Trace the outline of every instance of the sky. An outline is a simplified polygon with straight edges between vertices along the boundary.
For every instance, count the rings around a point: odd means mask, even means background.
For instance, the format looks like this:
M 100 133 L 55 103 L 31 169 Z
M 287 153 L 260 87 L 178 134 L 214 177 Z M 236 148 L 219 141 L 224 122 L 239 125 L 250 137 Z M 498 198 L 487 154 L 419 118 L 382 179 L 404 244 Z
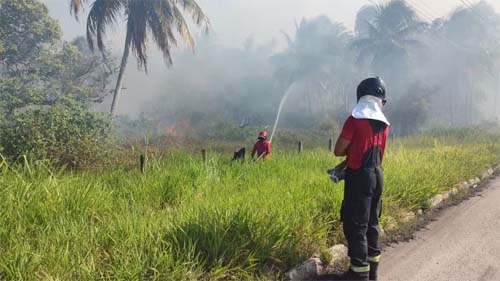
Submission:
M 281 32 L 293 33 L 295 23 L 304 18 L 310 18 L 322 14 L 327 14 L 333 21 L 342 22 L 348 29 L 353 30 L 356 13 L 363 6 L 376 1 L 372 0 L 197 0 L 198 3 L 209 17 L 211 22 L 211 34 L 221 43 L 228 46 L 240 46 L 250 36 L 254 37 L 255 42 L 263 44 L 269 42 L 274 38 L 279 39 Z M 48 7 L 51 15 L 59 20 L 62 26 L 65 39 L 69 40 L 79 35 L 84 35 L 85 19 L 84 15 L 78 24 L 69 13 L 69 0 L 42 0 Z M 419 13 L 421 17 L 425 19 L 443 17 L 459 6 L 463 6 L 462 0 L 407 0 Z M 117 45 L 122 42 L 120 32 L 110 32 L 109 40 Z M 500 12 L 500 0 L 486 0 L 491 4 Z M 464 0 L 470 3 L 478 2 L 474 0 Z M 192 33 L 200 32 L 195 29 Z

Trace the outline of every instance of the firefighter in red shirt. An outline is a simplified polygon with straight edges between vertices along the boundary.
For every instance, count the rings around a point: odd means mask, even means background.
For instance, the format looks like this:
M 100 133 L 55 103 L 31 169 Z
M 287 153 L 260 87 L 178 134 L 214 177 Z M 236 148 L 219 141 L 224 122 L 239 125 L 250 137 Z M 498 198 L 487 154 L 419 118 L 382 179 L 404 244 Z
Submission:
M 379 241 L 379 220 L 381 209 L 381 199 L 383 188 L 383 175 L 381 167 L 390 125 L 382 111 L 382 107 L 386 104 L 386 88 L 384 82 L 378 77 L 367 79 L 361 82 L 357 90 L 357 96 L 358 102 L 350 117 L 346 121 L 336 144 L 335 151 L 335 156 L 347 156 L 347 166 L 345 179 L 344 198 L 342 203 L 341 216 L 344 232 L 348 245 L 348 254 L 350 258 L 350 269 L 336 280 L 377 280 L 377 273 L 381 251 Z
M 271 151 L 271 144 L 267 138 L 267 130 L 266 132 L 265 130 L 260 132 L 258 136 L 258 140 L 255 144 L 254 146 L 251 155 L 253 159 L 256 154 L 257 154 L 258 159 L 262 157 L 265 161 L 266 160 L 270 159 Z

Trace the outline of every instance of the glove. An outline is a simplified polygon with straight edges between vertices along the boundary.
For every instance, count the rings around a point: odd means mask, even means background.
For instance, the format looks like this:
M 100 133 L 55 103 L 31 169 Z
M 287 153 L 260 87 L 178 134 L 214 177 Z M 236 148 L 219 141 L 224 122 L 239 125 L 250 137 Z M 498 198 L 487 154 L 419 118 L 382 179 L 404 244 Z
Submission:
M 339 172 L 335 169 L 332 169 L 328 171 L 330 179 L 336 184 L 337 184 L 341 181 L 345 179 L 345 170 L 343 170 Z
M 336 184 L 340 182 L 340 180 L 336 174 L 334 170 L 330 175 L 329 178 L 330 176 L 330 180 Z
M 339 164 L 334 168 L 327 171 L 327 172 L 330 176 L 330 179 L 336 184 L 345 179 L 345 175 L 347 166 L 347 159 Z

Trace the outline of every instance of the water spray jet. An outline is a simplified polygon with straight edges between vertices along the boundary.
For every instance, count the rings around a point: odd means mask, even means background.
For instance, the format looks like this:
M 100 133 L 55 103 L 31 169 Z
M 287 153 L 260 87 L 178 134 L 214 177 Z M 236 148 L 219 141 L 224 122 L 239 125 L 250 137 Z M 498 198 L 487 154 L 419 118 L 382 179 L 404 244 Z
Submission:
M 274 123 L 274 124 L 270 139 L 270 143 L 272 143 L 273 138 L 278 124 L 282 109 L 284 105 L 287 98 L 293 90 L 297 84 L 297 82 L 293 82 L 288 88 L 286 92 L 284 94 L 280 102 L 280 103 L 276 119 Z

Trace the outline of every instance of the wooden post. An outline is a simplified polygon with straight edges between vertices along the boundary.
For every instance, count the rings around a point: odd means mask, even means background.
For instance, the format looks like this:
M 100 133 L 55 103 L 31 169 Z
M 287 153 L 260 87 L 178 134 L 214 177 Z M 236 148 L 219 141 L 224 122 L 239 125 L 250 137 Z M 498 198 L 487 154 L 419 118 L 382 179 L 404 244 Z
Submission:
M 205 164 L 207 161 L 207 154 L 205 149 L 202 149 L 201 154 L 202 152 L 202 159 Z
M 302 141 L 299 141 L 298 144 L 298 152 L 301 153 L 302 153 L 303 149 L 303 145 Z
M 140 160 L 140 167 L 141 173 L 143 173 L 144 175 L 145 171 L 146 159 L 144 154 L 141 154 L 140 157 L 139 162 Z
M 333 139 L 330 138 L 329 141 L 329 151 L 332 152 L 333 152 Z

